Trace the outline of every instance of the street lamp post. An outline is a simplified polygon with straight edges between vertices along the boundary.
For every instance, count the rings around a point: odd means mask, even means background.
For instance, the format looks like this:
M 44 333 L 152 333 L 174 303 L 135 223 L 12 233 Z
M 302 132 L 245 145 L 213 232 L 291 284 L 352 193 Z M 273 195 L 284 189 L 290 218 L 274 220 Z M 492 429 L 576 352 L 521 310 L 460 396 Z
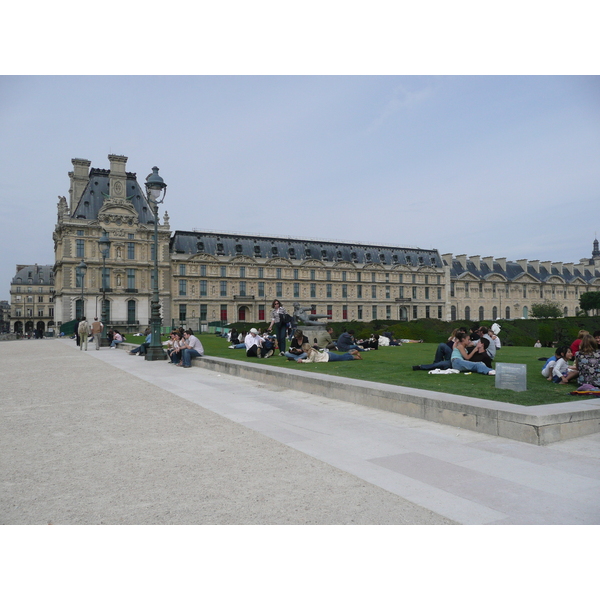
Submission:
M 76 274 L 80 277 L 81 283 L 81 317 L 85 317 L 84 300 L 84 278 L 87 270 L 87 266 L 83 259 L 80 263 L 76 268 Z
M 101 319 L 103 327 L 100 343 L 101 347 L 109 346 L 109 341 L 107 335 L 108 326 L 107 322 L 106 299 L 106 280 L 105 276 L 106 270 L 106 260 L 109 256 L 111 242 L 107 232 L 104 231 L 98 242 L 103 261 L 103 268 L 101 277 L 102 297 Z
M 166 185 L 158 173 L 158 167 L 153 167 L 152 172 L 146 179 L 147 198 L 154 217 L 154 260 L 153 293 L 151 303 L 151 341 L 145 356 L 145 360 L 155 361 L 156 360 L 166 360 L 166 355 L 161 344 L 161 322 L 158 280 L 158 205 L 162 203 L 166 194 Z

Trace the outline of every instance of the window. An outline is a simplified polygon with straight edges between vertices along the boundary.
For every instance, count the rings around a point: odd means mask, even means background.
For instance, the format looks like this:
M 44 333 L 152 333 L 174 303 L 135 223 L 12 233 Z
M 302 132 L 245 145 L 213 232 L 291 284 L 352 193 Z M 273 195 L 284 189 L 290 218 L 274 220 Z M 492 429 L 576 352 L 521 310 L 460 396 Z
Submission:
M 385 295 L 386 299 L 389 299 L 391 296 L 390 286 L 386 286 L 385 291 Z
M 102 271 L 102 289 L 106 289 L 110 288 L 110 269 L 108 268 L 103 268 Z
M 479 321 L 484 320 L 485 317 L 484 316 L 485 311 L 483 306 L 480 306 L 479 309 Z
M 358 305 L 357 308 L 357 318 L 360 320 L 364 319 L 363 318 L 363 307 L 362 305 Z
M 401 272 L 399 275 L 399 283 L 403 283 L 403 275 Z
M 84 235 L 84 230 L 77 230 L 76 236 L 77 235 L 79 237 L 83 237 Z
M 430 308 L 431 307 L 427 306 L 425 308 L 425 316 L 428 320 L 430 317 Z
M 240 278 L 245 278 L 246 276 L 246 268 L 245 266 L 241 266 L 240 269 L 240 275 L 239 273 Z
M 442 320 L 442 306 L 438 306 L 438 310 L 437 311 L 438 313 L 437 318 L 440 320 Z
M 264 297 L 265 295 L 265 283 L 263 282 L 258 282 L 258 296 L 260 297 Z
M 416 282 L 416 274 L 412 274 L 412 283 L 415 284 Z
M 413 299 L 417 299 L 417 288 L 418 287 L 414 286 L 412 288 L 412 297 Z
M 360 285 L 357 285 L 357 298 L 362 298 L 362 285 L 358 284 Z
M 55 308 L 51 307 L 49 309 L 49 317 L 54 317 L 54 309 Z
M 294 298 L 299 298 L 300 296 L 300 284 L 298 283 L 294 283 L 293 286 L 293 292 Z
M 378 318 L 377 315 L 377 307 L 378 306 L 374 305 L 372 307 L 372 320 L 376 320 Z
M 496 298 L 497 290 L 497 285 L 496 283 L 492 283 L 492 297 L 495 298 Z
M 465 310 L 465 320 L 470 320 L 470 307 L 468 306 L 466 306 L 464 310 Z
M 127 288 L 130 289 L 135 289 L 136 287 L 135 274 L 135 269 L 127 269 Z
M 281 268 L 277 268 L 276 271 L 276 279 L 281 279 L 282 277 L 282 270 Z
M 179 280 L 179 296 L 183 296 L 187 295 L 187 281 L 185 280 Z
M 239 285 L 239 295 L 242 296 L 246 296 L 246 281 L 241 281 Z
M 38 296 L 38 303 L 42 303 L 44 302 L 43 297 L 44 296 Z
M 331 280 L 331 272 L 332 271 L 328 270 L 326 272 L 326 280 L 329 281 Z
M 228 320 L 227 313 L 227 306 L 226 304 L 222 304 L 221 306 L 220 304 L 220 320 L 225 322 Z
M 310 270 L 310 278 L 311 280 L 315 280 L 316 278 L 316 274 L 315 270 Z
M 265 305 L 259 305 L 258 308 L 258 317 L 259 321 L 264 321 L 265 319 Z
M 38 311 L 37 316 L 39 317 L 43 317 L 44 315 L 44 309 L 42 308 L 38 308 Z
M 347 288 L 347 284 L 343 284 L 342 287 L 342 296 L 343 298 L 347 298 L 348 297 Z
M 429 299 L 429 287 L 425 287 L 425 299 Z
M 133 242 L 128 242 L 127 247 L 128 255 L 128 259 L 130 260 L 134 260 L 135 258 L 135 243 Z M 184 268 L 185 270 L 185 265 Z
M 362 275 L 361 272 L 357 272 L 356 277 L 357 275 L 357 281 L 360 282 L 362 281 L 361 276 Z
M 378 298 L 377 297 L 377 287 L 378 286 L 375 285 L 371 286 L 371 297 L 374 299 Z
M 430 276 L 426 275 L 424 277 L 424 283 L 427 285 L 429 282 L 429 277 Z
M 386 305 L 386 318 L 387 320 L 391 320 L 391 307 L 390 305 Z
M 443 288 L 439 287 L 437 289 L 437 299 L 440 300 L 442 299 L 442 289 Z
M 505 310 L 506 316 L 506 317 L 504 318 L 509 319 L 511 318 L 510 313 L 510 308 L 508 305 Z
M 299 278 L 299 271 L 298 269 L 294 269 L 293 272 L 293 276 L 294 280 L 298 280 Z
M 492 320 L 497 320 L 498 316 L 498 310 L 497 306 L 493 306 L 492 313 Z
M 259 267 L 258 270 L 258 278 L 264 278 L 264 269 L 263 267 Z
M 200 304 L 200 320 L 202 321 L 206 321 L 207 319 L 207 304 Z
M 522 290 L 523 294 L 523 298 L 527 298 L 527 286 L 525 285 L 523 285 Z
M 226 297 L 227 295 L 227 282 L 225 281 L 221 281 L 220 284 L 220 296 L 222 297 Z
M 417 306 L 413 306 L 413 319 L 418 319 L 418 308 Z
M 84 240 L 82 240 L 78 239 L 77 241 L 76 239 L 76 257 L 81 258 L 85 257 L 84 256 L 84 250 L 85 244 Z
M 450 291 L 450 295 L 451 297 L 455 297 L 455 286 L 454 282 L 451 282 Z
M 181 276 L 185 276 L 186 274 L 186 265 L 179 265 L 179 275 Z
M 451 308 L 451 320 L 453 321 L 457 320 L 457 310 L 456 306 L 452 305 Z
M 346 281 L 347 279 L 347 273 L 346 271 L 342 271 L 342 281 Z
M 21 293 L 21 287 L 17 286 L 16 291 L 17 293 Z
M 399 289 L 399 298 L 404 298 L 404 286 L 400 286 Z
M 136 304 L 135 300 L 129 300 L 127 304 L 127 319 L 128 323 L 132 324 L 135 323 L 136 319 Z
M 312 298 L 316 298 L 316 284 L 312 283 L 310 285 L 310 297 Z
M 128 235 L 128 239 L 133 240 L 135 236 L 134 235 L 133 233 L 129 233 Z
M 200 268 L 200 276 L 202 277 L 206 277 L 207 275 L 207 269 L 206 265 L 201 265 Z
M 150 258 L 153 262 L 155 260 L 156 256 L 155 246 L 154 244 L 150 244 Z
M 202 280 L 199 282 L 200 296 L 207 296 L 207 282 L 206 280 Z
M 224 277 L 223 278 L 227 276 L 227 270 L 226 266 L 221 266 L 220 269 L 220 277 Z
M 276 285 L 276 295 L 279 297 L 283 296 L 283 285 L 281 282 L 277 282 Z
M 326 284 L 326 297 L 328 298 L 332 298 L 332 284 Z
M 180 304 L 179 307 L 179 321 L 181 322 L 185 322 L 187 318 L 187 305 L 185 304 Z
M 332 317 L 333 312 L 332 309 L 332 305 L 327 305 L 327 316 Z
M 371 280 L 373 283 L 376 282 L 376 273 L 374 272 L 372 273 L 371 274 Z

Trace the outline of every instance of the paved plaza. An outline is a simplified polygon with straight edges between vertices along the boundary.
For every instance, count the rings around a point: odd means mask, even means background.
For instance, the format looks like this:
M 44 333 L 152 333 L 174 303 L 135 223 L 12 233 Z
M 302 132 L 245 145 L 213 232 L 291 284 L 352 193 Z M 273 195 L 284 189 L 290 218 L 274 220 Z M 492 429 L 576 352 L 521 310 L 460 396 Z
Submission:
M 283 379 L 280 388 L 199 368 L 181 369 L 164 362 L 149 362 L 120 350 L 79 351 L 72 339 L 0 342 L 2 494 L 0 520 L 2 524 L 540 524 L 600 524 L 600 433 L 539 447 L 288 389 Z

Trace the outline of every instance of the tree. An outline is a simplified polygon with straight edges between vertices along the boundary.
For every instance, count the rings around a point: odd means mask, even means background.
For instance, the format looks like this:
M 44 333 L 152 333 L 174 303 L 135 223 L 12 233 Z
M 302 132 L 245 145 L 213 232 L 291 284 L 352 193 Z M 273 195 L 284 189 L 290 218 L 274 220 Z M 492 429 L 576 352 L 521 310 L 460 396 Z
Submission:
M 579 302 L 581 309 L 587 313 L 591 310 L 596 310 L 600 309 L 600 292 L 586 292 L 581 294 Z
M 532 318 L 559 318 L 563 316 L 562 310 L 558 302 L 553 302 L 548 301 L 538 304 L 533 304 L 531 308 L 531 314 Z

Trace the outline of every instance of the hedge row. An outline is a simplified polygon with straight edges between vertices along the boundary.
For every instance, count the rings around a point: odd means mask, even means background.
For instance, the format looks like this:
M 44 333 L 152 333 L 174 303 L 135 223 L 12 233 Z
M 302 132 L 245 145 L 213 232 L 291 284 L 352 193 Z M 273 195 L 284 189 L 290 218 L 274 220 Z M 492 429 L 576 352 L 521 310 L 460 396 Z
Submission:
M 494 321 L 501 326 L 500 338 L 503 345 L 516 346 L 532 346 L 539 339 L 544 346 L 570 343 L 577 337 L 579 330 L 584 329 L 591 333 L 600 330 L 600 316 L 595 317 L 571 317 L 555 319 L 530 319 L 500 320 Z M 391 332 L 395 338 L 424 340 L 424 342 L 437 343 L 445 341 L 453 329 L 462 326 L 469 328 L 477 324 L 489 327 L 495 322 L 486 320 L 480 322 L 464 321 L 447 322 L 435 319 L 419 319 L 412 322 L 377 320 L 369 322 L 347 321 L 343 322 L 329 322 L 337 337 L 344 331 L 353 331 L 357 339 L 366 339 L 373 333 Z M 264 330 L 268 327 L 267 323 L 240 322 L 228 325 L 240 332 L 247 332 L 252 326 Z

